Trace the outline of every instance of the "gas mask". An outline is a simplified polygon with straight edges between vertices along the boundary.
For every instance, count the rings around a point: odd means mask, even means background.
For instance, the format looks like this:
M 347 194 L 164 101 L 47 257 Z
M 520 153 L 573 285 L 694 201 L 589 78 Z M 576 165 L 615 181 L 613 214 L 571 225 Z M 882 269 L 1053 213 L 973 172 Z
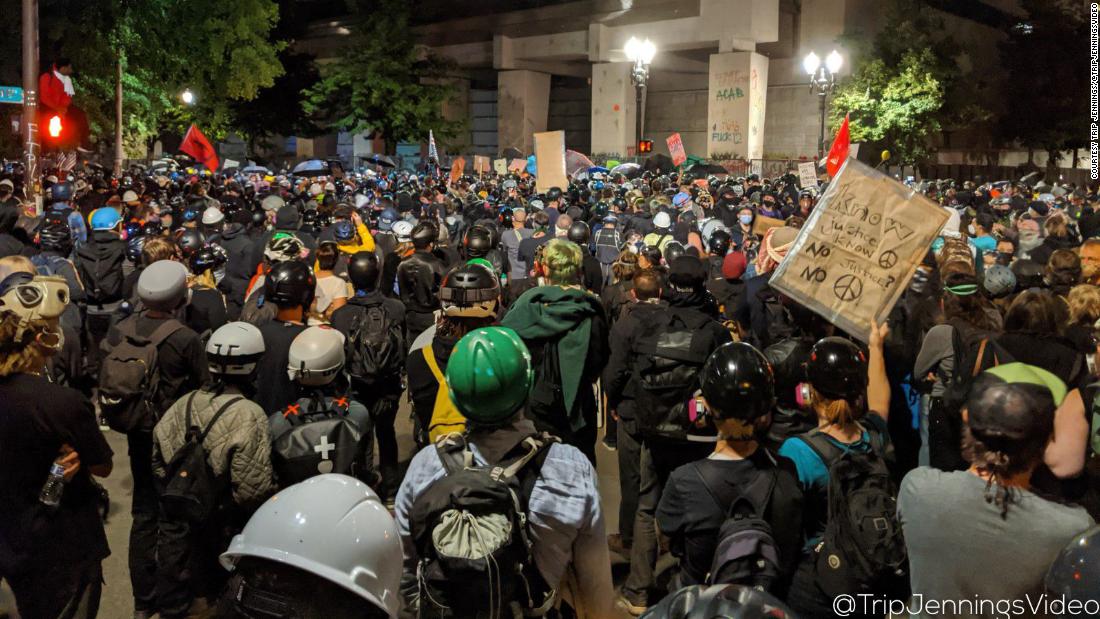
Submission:
M 69 290 L 64 278 L 57 276 L 36 276 L 23 272 L 11 273 L 0 284 L 0 312 L 10 312 L 19 316 L 19 324 L 15 334 L 15 341 L 21 341 L 27 329 L 35 322 L 57 319 L 65 309 L 69 301 Z M 60 350 L 64 342 L 63 332 L 55 322 L 53 330 L 45 337 L 39 338 L 38 343 L 48 349 L 55 351 Z

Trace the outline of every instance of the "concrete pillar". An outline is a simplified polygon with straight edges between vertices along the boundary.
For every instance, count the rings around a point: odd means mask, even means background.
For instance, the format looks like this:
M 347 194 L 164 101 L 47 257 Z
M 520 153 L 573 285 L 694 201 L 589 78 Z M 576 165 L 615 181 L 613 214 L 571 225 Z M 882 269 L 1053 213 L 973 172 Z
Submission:
M 534 153 L 533 133 L 546 131 L 549 105 L 550 74 L 524 70 L 498 71 L 498 148 L 502 150 L 509 147 L 514 147 L 525 153 Z
M 627 62 L 592 64 L 591 131 L 591 154 L 615 154 L 620 158 L 629 156 L 634 150 L 636 142 L 637 112 L 635 87 L 631 84 L 630 74 L 633 63 Z
M 708 97 L 708 137 L 707 141 L 708 157 L 719 155 L 730 155 L 747 160 L 763 158 L 765 110 L 768 79 L 768 58 L 754 52 L 730 52 L 710 55 Z

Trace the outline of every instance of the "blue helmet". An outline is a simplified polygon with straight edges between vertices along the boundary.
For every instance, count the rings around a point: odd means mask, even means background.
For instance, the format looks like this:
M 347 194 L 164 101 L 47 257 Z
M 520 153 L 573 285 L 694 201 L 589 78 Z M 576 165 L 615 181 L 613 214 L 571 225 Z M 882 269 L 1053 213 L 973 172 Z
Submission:
M 355 226 L 351 221 L 345 220 L 337 221 L 334 227 L 334 237 L 339 242 L 347 242 L 353 240 L 356 233 Z
M 121 215 L 114 207 L 103 207 L 94 211 L 90 217 L 90 223 L 93 230 L 110 230 L 118 226 L 121 220 Z
M 384 231 L 390 231 L 393 223 L 400 219 L 399 213 L 393 208 L 384 208 L 378 216 L 378 229 Z
M 63 202 L 67 202 L 72 199 L 73 189 L 72 183 L 68 182 L 59 182 L 50 186 L 48 190 L 48 197 L 49 203 Z

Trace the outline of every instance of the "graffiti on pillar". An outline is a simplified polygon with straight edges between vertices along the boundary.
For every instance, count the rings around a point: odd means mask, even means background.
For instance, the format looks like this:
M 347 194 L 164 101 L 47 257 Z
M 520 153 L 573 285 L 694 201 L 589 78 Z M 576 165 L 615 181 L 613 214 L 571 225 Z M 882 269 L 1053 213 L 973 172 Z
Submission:
M 732 120 L 725 120 L 713 124 L 711 128 L 711 141 L 719 143 L 739 144 L 743 143 L 743 135 L 740 123 Z
M 749 158 L 760 158 L 763 154 L 763 150 L 765 122 L 765 108 L 767 85 L 767 69 L 766 58 L 761 62 L 755 55 L 751 62 L 748 120 L 749 130 L 748 144 L 746 150 Z
M 750 105 L 753 95 L 751 88 L 752 82 L 752 67 L 745 56 L 738 54 L 720 54 L 711 58 L 708 109 L 708 153 L 724 152 L 746 157 L 744 150 L 748 142 L 752 126 L 750 122 Z

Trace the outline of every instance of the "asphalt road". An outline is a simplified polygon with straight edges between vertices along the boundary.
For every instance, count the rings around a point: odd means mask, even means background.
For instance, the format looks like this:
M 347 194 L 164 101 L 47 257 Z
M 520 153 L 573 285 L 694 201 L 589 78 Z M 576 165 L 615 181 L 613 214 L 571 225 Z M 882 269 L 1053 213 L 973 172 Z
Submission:
M 110 477 L 102 481 L 110 493 L 111 509 L 106 525 L 106 533 L 112 554 L 104 561 L 103 568 L 105 582 L 99 616 L 106 619 L 126 619 L 132 616 L 133 605 L 127 560 L 130 523 L 130 509 L 132 494 L 132 479 L 129 473 L 129 461 L 125 436 L 113 431 L 106 431 L 105 435 L 114 453 L 114 471 Z M 617 460 L 613 453 L 600 445 L 597 449 L 599 480 L 606 525 L 608 533 L 617 532 L 619 494 Z M 400 456 L 403 463 L 411 459 L 415 451 L 409 405 L 403 400 L 396 422 Z M 5 586 L 0 588 L 0 619 L 4 617 L 4 611 L 11 613 L 11 619 L 18 619 L 10 592 Z M 623 564 L 619 563 L 615 574 L 621 577 Z

